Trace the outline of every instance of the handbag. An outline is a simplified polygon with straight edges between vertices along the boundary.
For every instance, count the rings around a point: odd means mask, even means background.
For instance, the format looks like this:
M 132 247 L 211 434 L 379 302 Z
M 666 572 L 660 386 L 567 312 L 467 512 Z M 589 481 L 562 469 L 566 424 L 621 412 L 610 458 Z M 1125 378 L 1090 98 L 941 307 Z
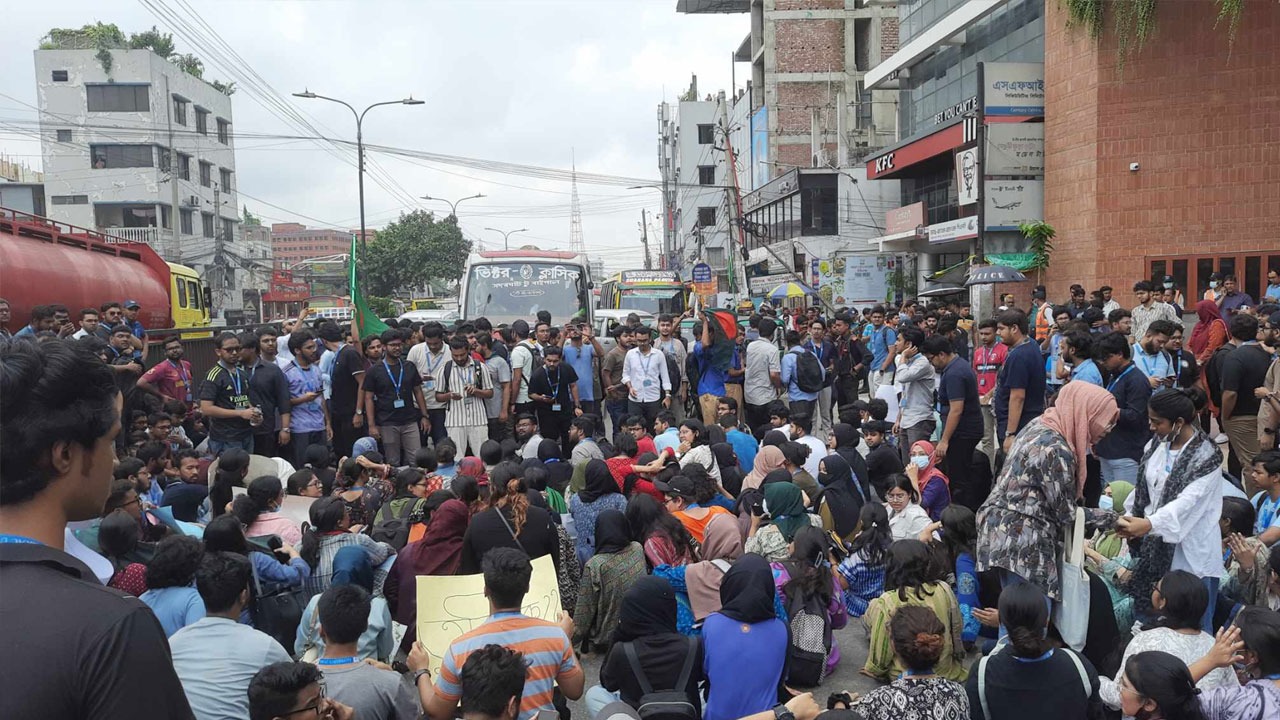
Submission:
M 1077 506 L 1073 525 L 1064 530 L 1064 553 L 1059 565 L 1059 577 L 1062 600 L 1054 606 L 1053 619 L 1064 642 L 1074 650 L 1081 651 L 1085 645 L 1089 622 L 1090 596 L 1089 580 L 1085 571 L 1084 558 L 1085 510 Z
M 284 647 L 292 647 L 296 640 L 296 632 L 301 620 L 306 602 L 302 601 L 302 587 L 293 587 L 282 583 L 262 582 L 250 558 L 254 587 L 254 595 L 251 614 L 253 625 L 256 629 L 272 637 Z

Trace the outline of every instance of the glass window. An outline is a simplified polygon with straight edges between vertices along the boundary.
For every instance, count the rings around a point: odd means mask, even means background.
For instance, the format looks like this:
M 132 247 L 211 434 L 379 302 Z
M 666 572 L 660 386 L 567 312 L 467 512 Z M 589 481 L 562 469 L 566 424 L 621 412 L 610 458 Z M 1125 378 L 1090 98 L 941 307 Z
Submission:
M 712 166 L 698 166 L 698 181 L 700 185 L 715 185 L 715 166 L 711 165 Z
M 144 85 L 104 84 L 106 85 L 86 85 L 87 109 L 91 112 L 149 112 L 149 85 Z
M 213 238 L 215 231 L 214 216 L 209 213 L 202 213 L 202 226 L 203 236 L 207 238 Z
M 225 191 L 230 191 L 232 188 L 232 171 L 221 167 L 220 172 L 220 182 L 221 188 Z
M 1210 276 L 1214 271 L 1214 263 L 1212 258 L 1203 258 L 1196 258 L 1197 283 L 1196 298 L 1203 297 L 1204 292 L 1208 289 L 1208 284 Z
M 194 234 L 193 227 L 193 211 L 184 209 L 180 211 L 180 230 L 182 234 L 189 235 Z
M 195 110 L 196 114 L 196 128 L 197 132 L 204 135 L 208 135 L 208 111 L 197 107 Z
M 187 308 L 188 306 L 186 281 L 181 278 L 176 278 L 175 281 L 177 292 L 178 305 L 183 308 Z
M 180 125 L 187 126 L 187 101 L 175 96 L 173 98 L 174 122 Z
M 191 178 L 190 166 L 191 156 L 180 153 L 178 155 L 178 173 L 180 178 L 184 180 L 190 180 Z
M 228 121 L 218 118 L 217 121 L 217 133 L 218 141 L 222 144 L 229 144 L 229 131 L 230 125 Z
M 700 207 L 698 210 L 698 225 L 704 228 L 713 228 L 716 224 L 716 214 L 717 208 L 713 207 Z
M 201 161 L 199 164 L 200 182 L 203 187 L 212 187 L 211 175 L 212 165 L 209 163 Z
M 193 308 L 198 309 L 202 309 L 204 305 L 202 293 L 198 282 L 191 280 L 187 280 L 188 289 L 188 293 L 191 299 L 190 303 Z
M 154 163 L 154 151 L 152 145 L 139 144 L 135 145 L 90 145 L 91 167 L 95 169 L 105 169 L 129 167 L 152 167 Z
M 72 142 L 72 131 L 69 129 L 58 129 L 56 132 L 56 138 L 58 142 Z
M 714 125 L 710 124 L 699 124 L 697 127 L 698 143 L 702 145 L 709 145 L 714 143 Z

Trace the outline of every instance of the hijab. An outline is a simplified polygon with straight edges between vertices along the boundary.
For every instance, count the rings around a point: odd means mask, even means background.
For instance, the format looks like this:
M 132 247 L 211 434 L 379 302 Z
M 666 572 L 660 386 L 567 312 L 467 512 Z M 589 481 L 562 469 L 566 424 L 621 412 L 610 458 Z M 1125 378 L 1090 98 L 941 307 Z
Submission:
M 473 456 L 466 456 L 460 461 L 456 475 L 475 477 L 478 485 L 484 485 L 488 483 L 488 476 L 485 470 L 484 463 L 480 458 Z
M 716 515 L 706 524 L 701 551 L 702 561 L 686 565 L 685 575 L 688 598 L 695 618 L 699 620 L 720 609 L 720 588 L 726 573 L 712 561 L 718 560 L 732 563 L 743 554 L 743 541 L 736 522 L 728 515 Z
M 378 441 L 372 438 L 367 436 L 359 439 L 354 442 L 351 457 L 357 457 L 378 450 Z
M 764 480 L 762 481 L 760 490 L 762 491 L 764 487 L 772 484 L 783 483 L 788 483 L 792 482 L 793 478 L 791 471 L 784 468 L 780 468 L 771 471 L 765 475 Z
M 857 488 L 852 469 L 843 456 L 833 453 L 825 457 L 821 462 L 818 480 L 822 488 L 820 497 L 826 502 L 837 535 L 842 538 L 847 537 L 856 529 L 863 501 Z
M 769 484 L 764 487 L 765 508 L 770 516 L 770 524 L 778 528 L 784 539 L 789 543 L 799 529 L 810 524 L 807 511 L 804 505 L 803 494 L 799 487 L 790 482 Z
M 751 472 L 743 479 L 742 488 L 746 490 L 759 488 L 763 483 L 765 477 L 769 472 L 783 467 L 785 459 L 780 448 L 771 445 L 762 447 L 755 458 Z
M 1119 416 L 1119 409 L 1113 395 L 1103 388 L 1087 383 L 1067 383 L 1057 395 L 1054 406 L 1046 410 L 1040 419 L 1044 425 L 1063 436 L 1076 459 L 1076 494 L 1081 493 L 1087 476 L 1086 454 L 1091 446 L 1099 440 L 1107 428 L 1115 423 Z
M 414 575 L 454 575 L 460 562 L 464 534 L 469 522 L 470 515 L 467 506 L 460 500 L 452 499 L 444 502 L 432 514 L 424 536 L 421 540 L 409 544 L 399 554 L 396 563 L 408 562 L 414 571 Z
M 670 584 L 665 578 L 645 575 L 637 579 L 623 596 L 619 609 L 619 621 L 613 637 L 614 642 L 629 642 L 638 638 L 677 633 L 677 603 L 675 593 Z
M 740 494 L 744 474 L 741 470 L 736 454 L 732 446 L 724 441 L 711 445 L 711 450 L 719 467 L 722 487 L 734 496 Z
M 578 495 L 581 502 L 590 504 L 609 494 L 619 492 L 618 484 L 614 478 L 606 462 L 598 459 L 591 459 L 587 464 L 584 471 L 585 475 L 585 487 Z
M 921 440 L 911 445 L 911 450 L 920 449 L 924 451 L 928 460 L 924 468 L 920 470 L 917 476 L 919 492 L 923 494 L 925 486 L 935 479 L 940 480 L 945 484 L 949 485 L 949 479 L 936 466 L 936 461 L 934 455 L 934 446 L 930 441 Z
M 746 554 L 741 557 L 726 574 L 720 586 L 721 607 L 719 613 L 741 623 L 754 624 L 776 618 L 775 605 L 776 591 L 772 570 L 767 560 L 757 554 Z
M 780 446 L 790 441 L 786 434 L 779 430 L 773 429 L 766 433 L 762 441 L 762 446 L 766 447 L 771 446 Z
M 596 520 L 594 533 L 595 541 L 595 554 L 614 554 L 627 548 L 631 543 L 631 534 L 624 513 L 617 510 L 605 510 L 599 514 Z
M 1196 306 L 1196 312 L 1198 316 L 1198 320 L 1189 337 L 1186 344 L 1191 351 L 1198 355 L 1204 352 L 1208 345 L 1210 338 L 1210 331 L 1215 321 L 1224 323 L 1219 306 L 1213 300 L 1201 300 Z
M 350 584 L 358 585 L 372 594 L 374 583 L 374 570 L 368 554 L 362 547 L 353 545 L 340 548 L 335 554 L 332 563 L 332 586 Z
M 832 432 L 836 441 L 836 447 L 833 452 L 843 458 L 848 464 L 854 477 L 855 492 L 859 493 L 859 502 L 864 502 L 871 499 L 872 495 L 869 480 L 869 471 L 864 457 L 857 449 L 861 441 L 861 434 L 853 425 L 846 423 L 839 423 L 833 426 Z
M 562 461 L 562 456 L 560 446 L 555 440 L 549 439 L 543 439 L 538 446 L 537 451 L 538 459 L 545 463 L 550 460 Z

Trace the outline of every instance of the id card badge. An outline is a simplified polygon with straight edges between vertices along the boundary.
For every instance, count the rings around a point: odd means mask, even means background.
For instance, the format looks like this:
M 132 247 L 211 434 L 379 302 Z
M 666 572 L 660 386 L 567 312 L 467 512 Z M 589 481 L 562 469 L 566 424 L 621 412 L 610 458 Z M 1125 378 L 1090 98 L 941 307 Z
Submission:
M 652 380 L 647 378 L 643 380 L 643 387 L 650 387 L 652 384 Z
M 393 403 L 393 408 L 398 409 L 404 408 L 406 404 L 404 399 L 397 398 Z
M 424 382 L 424 386 L 425 390 L 433 390 L 435 386 L 433 378 L 427 378 Z
M 551 406 L 551 410 L 554 412 L 559 412 L 561 409 L 561 404 L 557 403 L 555 403 Z

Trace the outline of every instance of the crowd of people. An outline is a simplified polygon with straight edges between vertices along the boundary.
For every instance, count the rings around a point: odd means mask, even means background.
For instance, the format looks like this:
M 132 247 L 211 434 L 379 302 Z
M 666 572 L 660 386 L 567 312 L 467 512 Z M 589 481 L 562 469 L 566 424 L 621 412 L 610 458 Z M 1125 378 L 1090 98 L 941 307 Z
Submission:
M 454 323 L 398 323 L 362 339 L 336 323 L 308 318 L 213 337 L 218 362 L 195 376 L 180 338 L 161 339 L 165 359 L 145 367 L 149 339 L 130 301 L 83 311 L 78 332 L 63 307 L 39 306 L 26 327 L 0 338 L 0 606 L 6 654 L 0 716 L 278 718 L 567 719 L 576 700 L 591 718 L 804 720 L 1022 718 L 1030 706 L 1047 719 L 1244 720 L 1280 717 L 1280 451 L 1276 439 L 1280 418 L 1280 280 L 1274 270 L 1262 305 L 1221 277 L 1190 308 L 1173 283 L 1136 282 L 1128 310 L 1103 286 L 1090 299 L 1078 284 L 1060 306 L 1036 286 L 1025 309 L 1009 294 L 983 319 L 960 302 L 782 310 L 765 305 L 743 322 L 724 311 L 619 323 L 603 341 L 589 325 L 541 316 L 495 328 L 485 317 Z M 490 617 L 432 655 L 416 637 L 417 577 L 482 574 Z M 524 612 L 535 560 L 545 556 L 554 568 L 562 607 L 551 621 Z M 877 689 L 848 694 L 828 680 L 855 653 Z M 581 659 L 595 655 L 601 672 L 588 678 Z

